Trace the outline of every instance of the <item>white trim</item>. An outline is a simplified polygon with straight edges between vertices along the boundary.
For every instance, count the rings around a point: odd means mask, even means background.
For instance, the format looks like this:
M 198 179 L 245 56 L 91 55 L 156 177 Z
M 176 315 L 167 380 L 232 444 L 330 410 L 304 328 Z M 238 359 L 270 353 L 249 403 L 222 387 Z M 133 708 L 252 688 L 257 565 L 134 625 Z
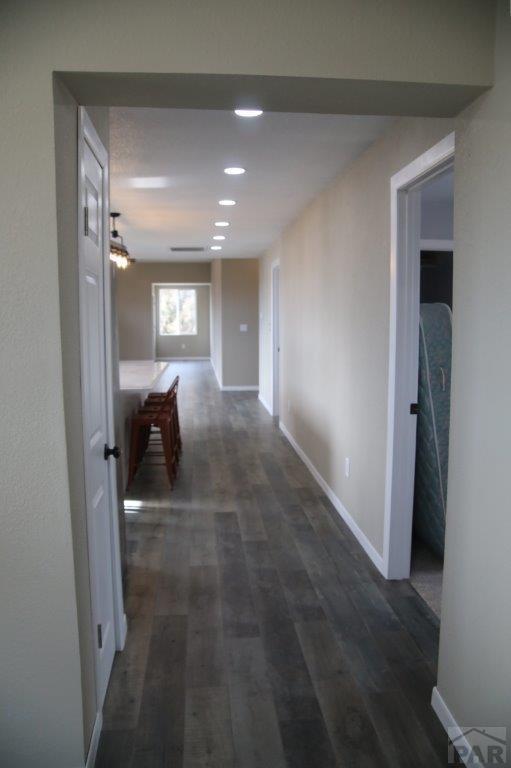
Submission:
M 223 386 L 220 387 L 222 391 L 259 391 L 259 385 L 240 385 L 242 386 L 235 385 L 231 385 Z
M 271 387 L 270 396 L 271 407 L 270 414 L 273 416 L 279 415 L 275 406 L 274 365 L 275 355 L 274 332 L 274 272 L 277 268 L 280 270 L 280 259 L 276 259 L 271 263 L 270 272 L 271 289 L 270 294 L 270 343 L 271 347 L 270 360 L 270 377 Z M 279 273 L 279 294 L 280 292 L 280 272 Z M 280 387 L 280 376 L 279 378 L 279 389 Z M 280 323 L 279 325 L 279 335 L 280 333 Z
M 103 721 L 103 716 L 101 710 L 96 716 L 91 738 L 86 760 L 85 768 L 94 768 L 97 756 L 97 753 L 102 729 Z
M 258 399 L 265 408 L 270 415 L 271 416 L 273 416 L 271 409 L 269 406 L 269 405 L 264 398 L 260 392 L 258 398 Z
M 280 420 L 279 427 L 297 454 L 307 467 L 317 482 L 320 486 L 368 556 L 380 572 L 384 574 L 384 566 L 383 559 L 336 495 L 321 475 L 310 459 L 284 425 Z
M 464 748 L 464 755 L 470 755 L 472 751 L 472 746 L 464 734 L 462 729 L 458 724 L 436 686 L 432 689 L 431 705 L 446 732 L 450 729 L 456 729 L 456 734 L 454 738 L 458 744 Z M 474 756 L 472 756 L 470 764 L 474 764 Z M 450 737 L 453 742 L 452 731 Z M 464 763 L 468 765 L 470 763 Z
M 219 376 L 214 363 L 213 357 L 211 357 L 211 364 L 220 390 L 222 390 L 222 381 L 220 377 Z
M 420 239 L 420 250 L 433 251 L 454 251 L 454 241 L 447 239 Z
M 409 578 L 410 570 L 413 494 L 415 466 L 416 417 L 410 417 L 409 406 L 417 399 L 420 286 L 420 261 L 417 257 L 420 237 L 420 196 L 418 185 L 442 171 L 452 163 L 455 146 L 455 136 L 453 132 L 437 144 L 394 175 L 390 180 L 391 190 L 390 307 L 387 437 L 384 536 L 383 556 L 385 577 L 391 579 Z

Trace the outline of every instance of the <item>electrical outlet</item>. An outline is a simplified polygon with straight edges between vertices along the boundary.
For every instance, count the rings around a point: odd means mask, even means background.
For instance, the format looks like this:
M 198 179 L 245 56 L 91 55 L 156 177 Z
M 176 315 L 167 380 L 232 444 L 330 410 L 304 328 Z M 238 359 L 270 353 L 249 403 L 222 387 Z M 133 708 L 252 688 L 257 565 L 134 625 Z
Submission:
M 346 478 L 349 478 L 350 476 L 350 459 L 351 458 L 347 457 L 345 459 L 345 474 Z
M 182 349 L 186 349 L 186 344 L 184 343 L 182 343 L 181 346 Z
M 246 324 L 240 324 L 240 332 L 247 332 L 248 330 L 248 325 Z

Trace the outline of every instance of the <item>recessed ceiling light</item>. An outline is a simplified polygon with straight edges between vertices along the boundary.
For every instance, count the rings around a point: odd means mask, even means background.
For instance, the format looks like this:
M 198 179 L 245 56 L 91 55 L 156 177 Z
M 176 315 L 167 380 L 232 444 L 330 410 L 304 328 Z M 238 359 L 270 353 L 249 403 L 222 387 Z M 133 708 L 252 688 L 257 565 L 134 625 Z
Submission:
M 224 235 L 215 235 L 214 237 L 213 235 L 213 240 L 220 241 L 222 241 L 226 239 Z
M 222 250 L 222 246 L 216 245 L 212 246 L 209 248 L 213 251 L 217 251 Z
M 215 224 L 216 227 L 227 227 L 229 226 L 229 222 L 225 221 L 219 221 L 215 222 Z
M 226 206 L 232 206 L 236 205 L 236 201 L 231 199 L 223 199 L 218 201 L 219 203 L 219 205 Z
M 224 173 L 228 175 L 241 175 L 245 173 L 245 169 L 241 167 L 228 167 L 224 169 Z
M 257 117 L 263 114 L 263 110 L 255 108 L 253 109 L 245 109 L 235 109 L 235 114 L 240 117 L 249 118 Z

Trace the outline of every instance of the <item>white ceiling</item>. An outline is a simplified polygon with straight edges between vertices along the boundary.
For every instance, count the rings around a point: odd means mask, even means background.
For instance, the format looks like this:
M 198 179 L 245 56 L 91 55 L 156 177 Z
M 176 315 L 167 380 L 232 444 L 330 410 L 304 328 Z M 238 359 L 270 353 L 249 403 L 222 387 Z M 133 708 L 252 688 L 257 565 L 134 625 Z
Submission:
M 267 113 L 255 119 L 237 118 L 232 111 L 210 110 L 111 108 L 111 209 L 122 213 L 118 227 L 133 257 L 142 261 L 172 261 L 209 260 L 215 257 L 246 257 L 259 255 L 272 244 L 286 226 L 321 189 L 390 126 L 393 118 L 285 113 Z M 170 253 L 170 246 L 205 246 L 204 253 Z M 209 251 L 214 234 L 226 234 L 222 252 Z M 247 169 L 243 176 L 226 176 L 223 168 L 237 165 Z M 135 188 L 136 180 L 155 179 L 159 188 Z M 234 198 L 238 205 L 228 208 L 217 205 L 221 198 Z M 218 229 L 213 225 L 216 220 L 230 220 L 230 228 Z

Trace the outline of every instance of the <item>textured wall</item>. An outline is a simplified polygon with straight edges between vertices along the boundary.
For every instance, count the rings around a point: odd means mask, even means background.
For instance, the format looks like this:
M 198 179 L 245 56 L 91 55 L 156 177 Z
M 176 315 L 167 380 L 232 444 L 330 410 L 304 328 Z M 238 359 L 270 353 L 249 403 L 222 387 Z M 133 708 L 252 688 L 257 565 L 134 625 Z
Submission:
M 271 405 L 270 357 L 271 347 L 270 329 L 271 262 L 280 258 L 281 312 L 280 340 L 281 352 L 281 387 L 280 418 L 380 554 L 383 547 L 383 536 L 386 445 L 389 312 L 390 218 L 390 176 L 453 130 L 452 120 L 407 118 L 400 121 L 362 155 L 305 209 L 264 257 L 261 266 L 261 362 L 260 391 L 264 400 Z M 344 476 L 344 457 L 351 458 L 350 479 Z
M 453 330 L 452 403 L 446 542 L 438 689 L 460 725 L 486 724 L 508 726 L 508 740 L 511 734 L 511 595 L 511 527 L 509 491 L 511 412 L 509 405 L 509 384 L 511 377 L 511 264 L 510 260 L 511 220 L 506 210 L 511 194 L 511 21 L 508 2 L 499 3 L 495 89 L 463 114 L 456 124 L 454 298 Z

